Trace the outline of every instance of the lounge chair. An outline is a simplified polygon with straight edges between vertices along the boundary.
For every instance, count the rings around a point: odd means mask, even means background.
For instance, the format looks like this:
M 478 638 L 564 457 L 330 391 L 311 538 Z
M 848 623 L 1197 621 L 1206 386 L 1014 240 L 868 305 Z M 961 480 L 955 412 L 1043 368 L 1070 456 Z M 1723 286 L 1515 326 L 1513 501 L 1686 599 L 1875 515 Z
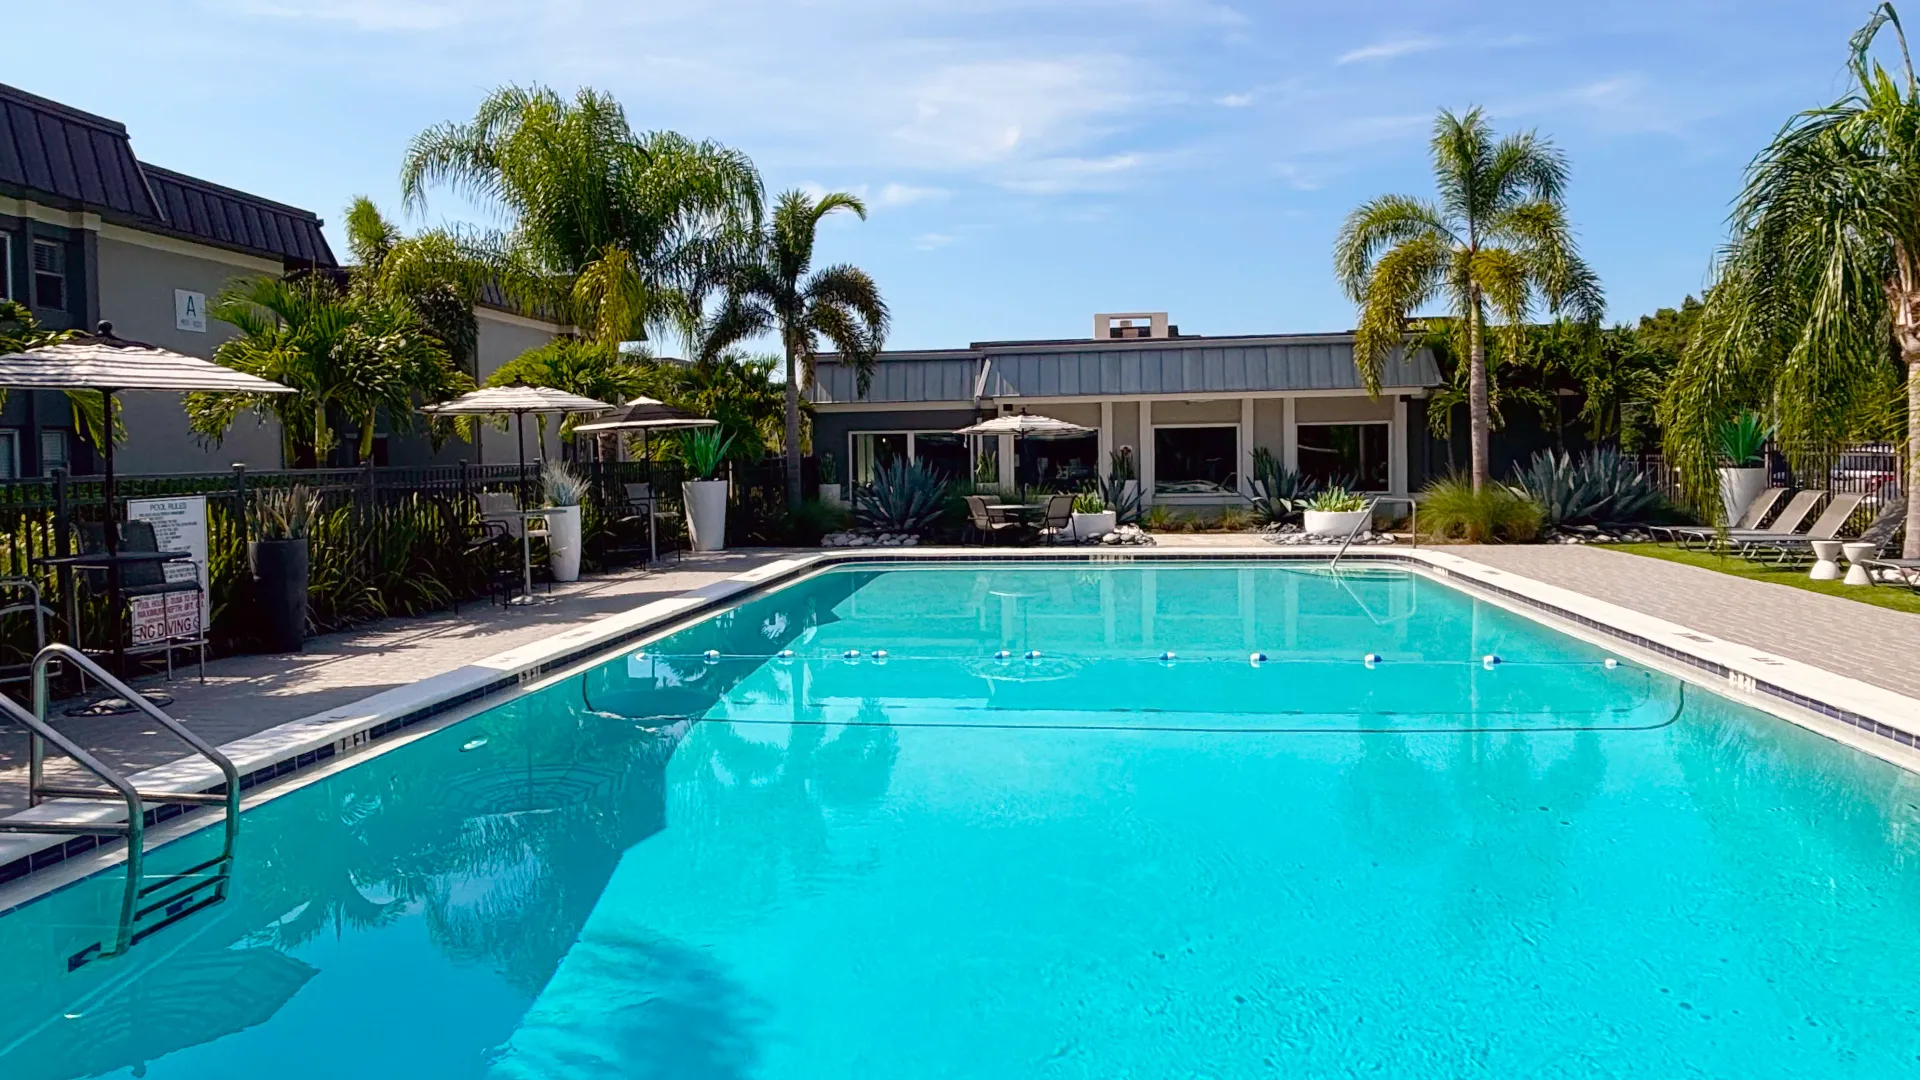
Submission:
M 1810 515 L 1814 507 L 1826 493 L 1819 490 L 1810 489 L 1797 492 L 1771 523 L 1762 528 L 1748 529 L 1729 529 L 1724 533 L 1726 545 L 1735 547 L 1744 542 L 1755 542 L 1792 535 Z M 1718 530 L 1708 530 L 1704 545 L 1709 549 L 1719 545 L 1723 534 Z
M 1869 571 L 1869 580 L 1878 585 L 1881 581 L 1880 572 L 1889 573 L 1897 581 L 1904 585 L 1916 594 L 1920 594 L 1920 559 L 1898 559 L 1877 558 L 1864 560 L 1861 565 Z
M 1761 492 L 1748 506 L 1741 516 L 1731 527 L 1736 530 L 1758 529 L 1786 492 L 1785 487 L 1772 487 Z M 1709 542 L 1719 534 L 1716 526 L 1682 525 L 1654 525 L 1647 528 L 1657 539 L 1664 536 L 1666 540 L 1678 542 L 1685 546 L 1693 542 Z
M 1729 543 L 1735 552 L 1745 558 L 1760 560 L 1766 559 L 1783 564 L 1792 559 L 1811 554 L 1811 541 L 1834 539 L 1866 498 L 1866 493 L 1840 492 L 1832 495 L 1829 503 L 1812 525 L 1805 532 L 1754 538 L 1740 538 L 1738 534 L 1730 534 Z

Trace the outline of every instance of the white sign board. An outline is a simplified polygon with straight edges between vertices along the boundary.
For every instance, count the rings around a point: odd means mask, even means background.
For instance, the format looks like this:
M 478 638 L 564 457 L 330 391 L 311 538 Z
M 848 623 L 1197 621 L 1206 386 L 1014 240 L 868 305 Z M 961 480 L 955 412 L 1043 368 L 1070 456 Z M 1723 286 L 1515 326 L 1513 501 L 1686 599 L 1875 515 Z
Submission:
M 205 333 L 207 329 L 206 314 L 207 301 L 204 293 L 176 289 L 174 293 L 176 316 L 176 328 L 180 330 Z
M 207 497 L 201 496 L 128 500 L 127 517 L 152 523 L 159 551 L 185 551 L 191 559 L 162 564 L 168 581 L 198 580 L 200 593 L 182 592 L 132 598 L 131 605 L 132 639 L 135 645 L 158 643 L 170 638 L 197 636 L 207 627 L 210 578 L 208 564 Z

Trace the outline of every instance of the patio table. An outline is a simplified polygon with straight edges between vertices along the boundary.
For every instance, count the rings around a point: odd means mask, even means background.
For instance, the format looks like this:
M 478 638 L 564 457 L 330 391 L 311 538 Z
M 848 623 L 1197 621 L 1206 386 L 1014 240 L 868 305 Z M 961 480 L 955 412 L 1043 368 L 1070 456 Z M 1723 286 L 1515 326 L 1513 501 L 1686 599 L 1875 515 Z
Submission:
M 1852 585 L 1872 585 L 1872 580 L 1863 563 L 1878 556 L 1879 546 L 1871 542 L 1849 542 L 1842 545 L 1842 551 L 1849 565 L 1843 584 Z
M 1808 575 L 1811 580 L 1837 580 L 1841 576 L 1837 561 L 1842 551 L 1843 542 L 1835 540 L 1814 540 L 1809 543 L 1816 560 Z

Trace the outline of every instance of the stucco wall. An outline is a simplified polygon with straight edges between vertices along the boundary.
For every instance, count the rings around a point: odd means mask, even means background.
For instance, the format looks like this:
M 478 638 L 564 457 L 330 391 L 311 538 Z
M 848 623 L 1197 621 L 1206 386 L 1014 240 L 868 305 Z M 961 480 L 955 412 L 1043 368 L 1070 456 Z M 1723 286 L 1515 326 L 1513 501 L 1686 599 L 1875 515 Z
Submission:
M 1254 406 L 1253 445 L 1271 451 L 1277 459 L 1283 456 L 1284 426 L 1284 401 L 1280 399 L 1255 399 Z
M 1115 451 L 1120 447 L 1133 447 L 1137 456 L 1140 446 L 1139 417 L 1139 404 L 1134 401 L 1116 401 L 1112 408 L 1113 423 L 1112 444 Z
M 1362 421 L 1391 421 L 1393 414 L 1393 398 L 1385 395 L 1377 399 L 1362 396 L 1345 397 L 1303 397 L 1296 400 L 1296 423 L 1342 423 Z
M 477 330 L 476 355 L 477 380 L 481 383 L 507 362 L 530 350 L 546 345 L 557 336 L 554 328 L 480 308 L 476 313 Z M 478 463 L 512 463 L 518 459 L 516 431 L 484 427 L 479 434 L 480 448 L 474 449 L 457 440 L 449 441 L 434 459 L 449 462 L 463 458 Z M 549 418 L 544 448 L 549 457 L 561 456 L 557 418 Z M 535 419 L 529 416 L 526 426 L 526 453 L 529 461 L 538 456 L 540 449 Z
M 1183 424 L 1235 424 L 1239 423 L 1241 405 L 1238 399 L 1206 401 L 1155 401 L 1152 406 L 1151 418 L 1154 425 Z
M 99 317 L 112 322 L 118 335 L 208 359 L 220 343 L 237 333 L 232 326 L 208 317 L 204 333 L 177 329 L 175 313 L 175 289 L 203 293 L 210 301 L 234 278 L 277 272 L 279 267 L 266 261 L 180 242 L 163 249 L 103 236 L 98 241 Z M 127 473 L 223 471 L 237 462 L 259 470 L 281 468 L 281 445 L 277 422 L 259 423 L 251 412 L 240 416 L 218 447 L 204 445 L 189 431 L 180 393 L 132 392 L 122 395 L 126 440 L 120 444 L 116 467 Z

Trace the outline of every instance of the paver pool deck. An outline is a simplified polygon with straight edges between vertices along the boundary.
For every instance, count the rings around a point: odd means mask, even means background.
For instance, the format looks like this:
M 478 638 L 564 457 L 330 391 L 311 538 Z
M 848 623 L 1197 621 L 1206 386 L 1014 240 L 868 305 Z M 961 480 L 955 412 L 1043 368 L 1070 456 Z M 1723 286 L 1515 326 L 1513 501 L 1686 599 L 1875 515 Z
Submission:
M 162 687 L 175 698 L 168 711 L 215 744 L 225 743 L 561 633 L 574 626 L 695 589 L 797 553 L 791 549 L 747 549 L 690 557 L 664 571 L 619 573 L 555 588 L 553 605 L 510 609 L 472 603 L 453 613 L 381 622 L 313 639 L 302 654 L 232 657 L 210 662 L 204 687 L 188 675 Z M 1540 545 L 1512 547 L 1450 546 L 1443 550 L 1504 571 L 1567 589 L 1910 696 L 1920 695 L 1920 616 L 1593 546 Z M 61 718 L 59 726 L 114 766 L 133 771 L 179 758 L 180 746 L 135 717 Z M 0 815 L 25 806 L 26 734 L 0 721 Z M 1279 551 L 1250 535 L 1172 535 L 1159 537 L 1161 547 Z

